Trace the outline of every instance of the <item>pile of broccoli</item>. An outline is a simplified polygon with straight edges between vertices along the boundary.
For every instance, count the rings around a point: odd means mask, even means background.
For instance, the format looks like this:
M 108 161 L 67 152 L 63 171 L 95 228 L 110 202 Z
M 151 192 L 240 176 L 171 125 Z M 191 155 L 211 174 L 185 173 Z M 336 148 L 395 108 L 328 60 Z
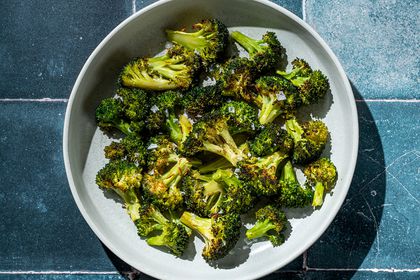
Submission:
M 321 120 L 299 121 L 295 115 L 301 107 L 319 102 L 329 90 L 328 78 L 320 71 L 312 69 L 304 59 L 295 58 L 290 72 L 285 71 L 286 52 L 275 33 L 267 32 L 260 38 L 251 38 L 239 31 L 229 32 L 223 23 L 214 18 L 193 24 L 192 30 L 166 30 L 167 38 L 172 44 L 161 56 L 136 58 L 122 68 L 114 98 L 104 98 L 96 108 L 96 123 L 103 132 L 117 140 L 105 147 L 104 154 L 109 161 L 96 175 L 96 184 L 105 190 L 112 190 L 119 196 L 140 237 L 144 238 L 149 245 L 162 247 L 177 256 L 181 256 L 189 244 L 193 231 L 202 238 L 205 244 L 202 255 L 206 261 L 214 261 L 226 256 L 235 246 L 240 237 L 241 228 L 246 231 L 246 238 L 257 241 L 267 239 L 276 247 L 285 242 L 285 230 L 288 224 L 285 210 L 289 208 L 321 207 L 326 194 L 333 189 L 337 178 L 336 168 L 330 160 L 321 156 L 329 138 L 328 128 Z M 246 230 L 240 215 L 255 211 L 255 225 Z M 247 52 L 246 56 L 228 55 L 231 44 L 238 44 Z M 306 177 L 306 183 L 300 184 L 294 171 L 300 167 Z

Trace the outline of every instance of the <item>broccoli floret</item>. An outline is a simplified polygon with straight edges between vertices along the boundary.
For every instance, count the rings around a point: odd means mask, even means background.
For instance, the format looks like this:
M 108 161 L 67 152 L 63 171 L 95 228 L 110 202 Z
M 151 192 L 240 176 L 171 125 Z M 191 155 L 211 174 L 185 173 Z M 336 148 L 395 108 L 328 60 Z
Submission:
M 237 31 L 233 31 L 230 36 L 245 49 L 249 53 L 249 58 L 253 61 L 258 72 L 265 72 L 277 68 L 280 63 L 281 63 L 285 56 L 285 50 L 273 32 L 268 32 L 264 34 L 260 40 L 256 40 L 247 36 L 242 33 Z
M 220 109 L 220 112 L 224 115 L 228 116 L 230 121 L 230 127 L 229 132 L 233 135 L 240 133 L 247 133 L 253 135 L 259 130 L 260 126 L 258 120 L 258 111 L 247 103 L 242 101 L 234 101 L 225 103 Z
M 263 76 L 256 81 L 255 87 L 257 95 L 254 101 L 260 109 L 259 118 L 259 122 L 264 125 L 273 122 L 279 115 L 287 119 L 291 117 L 295 114 L 297 108 L 301 106 L 301 101 L 295 87 L 288 81 L 280 77 L 268 76 Z
M 213 85 L 204 87 L 199 86 L 195 87 L 185 93 L 182 99 L 182 104 L 185 110 L 188 115 L 195 118 L 199 117 L 212 110 L 221 106 L 223 101 L 223 97 L 220 92 L 220 87 L 217 85 Z
M 270 123 L 258 134 L 250 144 L 250 149 L 253 155 L 258 156 L 265 156 L 273 153 L 277 151 L 280 151 L 285 154 L 291 154 L 294 144 L 293 139 L 279 124 L 275 123 Z
M 277 71 L 277 75 L 278 74 L 292 82 L 298 89 L 303 104 L 307 105 L 316 103 L 323 98 L 330 88 L 329 82 L 327 77 L 319 70 L 313 71 L 309 65 L 304 59 L 297 58 L 291 62 L 293 66 L 291 73 L 287 73 L 283 71 Z
M 238 162 L 247 156 L 237 146 L 229 131 L 231 127 L 229 124 L 230 120 L 229 116 L 223 114 L 219 111 L 215 111 L 202 117 L 198 122 L 194 123 L 193 128 L 184 143 L 184 154 L 188 156 L 192 156 L 201 151 L 206 151 L 217 154 L 225 158 L 235 166 Z
M 144 123 L 145 118 L 148 113 L 149 104 L 148 100 L 148 96 L 146 92 L 140 89 L 132 88 L 119 88 L 117 91 L 117 95 L 121 97 L 122 99 L 124 110 L 124 115 L 130 120 L 139 123 Z
M 181 100 L 181 93 L 177 91 L 170 90 L 160 93 L 158 92 L 153 94 L 150 99 L 150 109 L 149 113 L 147 117 L 147 128 L 151 131 L 155 132 L 164 129 L 165 123 L 170 117 L 174 118 L 178 109 L 179 104 Z
M 197 72 L 201 66 L 201 60 L 195 53 L 180 46 L 175 46 L 171 48 L 163 55 L 151 58 L 142 58 L 136 59 L 130 62 L 124 67 L 120 76 L 121 85 L 128 87 L 140 88 L 148 90 L 153 90 L 160 91 L 164 90 L 183 89 L 189 88 L 193 81 Z
M 96 174 L 96 184 L 100 187 L 105 189 L 112 190 L 122 198 L 127 212 L 133 221 L 137 220 L 139 217 L 140 202 L 136 192 L 137 192 L 141 185 L 142 177 L 142 169 L 133 163 L 119 160 L 111 161 Z
M 233 167 L 231 163 L 223 157 L 221 157 L 205 165 L 199 167 L 198 171 L 202 174 L 213 172 L 219 169 L 226 169 L 231 168 Z
M 205 64 L 210 64 L 220 59 L 224 54 L 229 42 L 229 33 L 225 25 L 217 19 L 209 19 L 193 25 L 192 27 L 195 32 L 176 31 L 170 30 L 166 30 L 168 40 L 180 45 L 192 51 L 197 51 Z
M 320 157 L 327 143 L 329 134 L 328 129 L 322 121 L 318 120 L 314 121 L 310 121 L 299 124 L 296 119 L 291 119 L 286 122 L 286 130 L 291 136 L 294 140 L 293 162 L 299 164 L 305 164 L 313 161 Z
M 258 158 L 252 157 L 239 163 L 239 175 L 243 182 L 247 182 L 247 183 L 254 193 L 258 195 L 269 196 L 277 194 L 280 190 L 280 187 L 277 176 L 277 170 L 278 166 L 288 155 L 280 152 L 276 152 L 272 154 L 264 157 Z
M 185 158 L 179 158 L 179 160 L 166 172 L 162 174 L 155 172 L 151 172 L 144 174 L 143 178 L 142 187 L 146 198 L 153 204 L 163 209 L 167 209 L 172 210 L 177 209 L 183 202 L 183 198 L 179 187 L 179 183 L 184 175 L 188 172 L 191 166 L 190 162 Z
M 114 141 L 109 145 L 104 148 L 105 156 L 107 158 L 113 160 L 119 159 L 123 159 L 135 163 L 138 167 L 143 167 L 146 165 L 147 157 L 147 151 L 145 146 L 143 142 L 139 136 L 128 135 L 119 142 Z
M 238 100 L 243 100 L 247 102 L 251 102 L 254 98 L 254 94 L 252 86 L 256 77 L 255 69 L 255 65 L 250 61 L 246 58 L 234 58 L 227 61 L 220 70 L 220 74 L 216 75 L 216 78 L 222 89 L 222 95 L 229 97 L 232 97 Z
M 211 261 L 219 259 L 227 255 L 237 242 L 240 236 L 241 221 L 238 214 L 214 215 L 210 218 L 203 218 L 186 211 L 181 215 L 180 221 L 198 233 L 204 239 L 205 243 L 202 254 L 203 258 L 207 261 Z
M 284 166 L 280 178 L 280 183 L 281 189 L 279 197 L 277 199 L 278 204 L 283 207 L 290 208 L 301 208 L 310 205 L 312 201 L 314 194 L 312 188 L 303 188 L 298 182 L 292 165 L 289 160 Z
M 122 100 L 113 98 L 107 98 L 103 99 L 96 109 L 95 116 L 98 127 L 107 132 L 111 132 L 113 129 L 117 129 L 126 135 L 139 134 L 144 126 L 144 122 L 139 122 L 133 121 L 129 119 L 125 116 L 124 107 Z
M 268 238 L 271 242 L 273 246 L 278 246 L 284 243 L 285 239 L 283 232 L 286 228 L 287 219 L 284 212 L 278 208 L 272 205 L 268 205 L 259 209 L 256 213 L 256 224 L 251 228 L 247 230 L 246 235 L 248 239 L 253 239 L 257 238 L 264 237 Z
M 166 218 L 159 209 L 152 205 L 149 205 L 142 208 L 140 212 L 139 218 L 136 222 L 137 229 L 139 236 L 147 238 L 146 240 L 149 245 L 154 246 L 166 246 L 175 256 L 181 256 L 185 250 L 188 244 L 190 235 L 187 230 L 186 227 L 179 223 L 173 221 Z M 159 234 L 151 236 L 152 234 L 158 232 Z
M 314 162 L 309 165 L 304 169 L 304 173 L 307 179 L 307 185 L 314 187 L 315 191 L 312 203 L 312 206 L 316 207 L 318 206 L 322 206 L 324 198 L 324 194 L 331 191 L 335 184 L 337 179 L 337 171 L 335 166 L 329 159 L 325 158 L 321 158 Z
M 176 163 L 179 159 L 178 150 L 176 144 L 170 141 L 168 137 L 164 135 L 158 135 L 150 138 L 149 143 L 148 141 L 147 148 L 148 152 L 147 157 L 148 168 L 149 172 L 156 172 L 162 174 L 172 165 Z

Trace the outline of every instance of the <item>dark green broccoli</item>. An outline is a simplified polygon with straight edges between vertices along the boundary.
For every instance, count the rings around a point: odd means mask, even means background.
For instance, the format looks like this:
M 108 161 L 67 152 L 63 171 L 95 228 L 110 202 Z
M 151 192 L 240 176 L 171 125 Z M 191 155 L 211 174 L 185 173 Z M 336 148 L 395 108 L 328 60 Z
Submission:
M 307 185 L 315 188 L 315 191 L 312 204 L 315 207 L 322 206 L 324 198 L 324 194 L 331 191 L 335 184 L 337 179 L 337 171 L 335 166 L 329 159 L 325 158 L 321 158 L 316 161 L 310 164 L 304 169 L 304 173 L 307 179 Z
M 268 32 L 264 34 L 260 40 L 256 40 L 247 36 L 242 33 L 237 31 L 231 32 L 231 37 L 245 49 L 249 53 L 249 58 L 253 61 L 256 68 L 259 72 L 265 72 L 269 71 L 278 67 L 280 63 L 284 60 L 285 56 L 285 50 L 273 32 Z
M 195 118 L 199 117 L 212 110 L 221 106 L 223 101 L 223 97 L 220 91 L 220 87 L 216 85 L 213 85 L 204 87 L 200 86 L 194 87 L 190 90 L 185 93 L 182 99 L 182 103 L 183 107 L 188 115 Z
M 254 193 L 258 195 L 269 196 L 277 194 L 280 190 L 280 187 L 277 176 L 277 169 L 279 165 L 288 155 L 280 152 L 276 152 L 272 154 L 264 157 L 258 158 L 252 157 L 239 163 L 239 176 L 242 180 L 242 181 L 247 183 Z
M 183 199 L 181 191 L 179 187 L 179 183 L 184 175 L 187 174 L 191 166 L 190 162 L 185 158 L 179 158 L 178 160 L 169 170 L 162 174 L 160 174 L 154 171 L 144 174 L 143 178 L 142 187 L 146 197 L 152 204 L 164 209 L 173 210 L 178 208 L 183 203 Z
M 166 246 L 175 256 L 181 256 L 185 250 L 188 244 L 190 235 L 185 226 L 179 223 L 173 221 L 166 218 L 159 209 L 152 205 L 149 205 L 142 208 L 139 215 L 139 218 L 136 222 L 137 229 L 139 236 L 147 238 L 146 240 L 149 245 L 154 246 Z M 158 232 L 160 234 L 151 235 Z
M 301 208 L 310 205 L 312 201 L 314 194 L 312 188 L 303 188 L 299 183 L 295 175 L 294 168 L 289 160 L 284 166 L 280 178 L 280 183 L 281 189 L 279 197 L 277 198 L 277 202 L 281 207 L 292 208 Z
M 239 214 L 214 215 L 210 218 L 203 218 L 186 211 L 181 215 L 180 221 L 190 228 L 197 232 L 204 239 L 205 243 L 202 254 L 203 258 L 207 261 L 217 260 L 227 255 L 237 242 L 240 236 L 241 221 Z
M 126 135 L 136 134 L 140 133 L 144 126 L 144 122 L 139 122 L 133 121 L 129 119 L 125 116 L 124 107 L 122 100 L 113 98 L 104 98 L 101 102 L 96 109 L 95 116 L 98 127 L 107 132 L 111 132 L 113 129 L 117 129 Z
M 251 102 L 254 98 L 253 84 L 256 77 L 255 69 L 255 65 L 251 61 L 246 58 L 234 58 L 227 61 L 220 70 L 220 74 L 216 75 L 216 79 L 218 83 L 222 89 L 222 95 L 234 98 L 238 100 L 243 100 L 247 102 Z
M 148 113 L 149 106 L 148 97 L 147 93 L 141 89 L 131 88 L 119 88 L 116 93 L 121 97 L 123 104 L 124 110 L 124 114 L 126 118 L 132 121 L 139 123 L 144 123 L 144 120 Z
M 267 205 L 259 209 L 256 213 L 256 224 L 251 228 L 246 231 L 246 235 L 248 239 L 252 239 L 264 237 L 268 238 L 271 242 L 273 246 L 278 246 L 284 243 L 285 237 L 283 233 L 286 228 L 287 220 L 286 216 L 284 212 L 278 208 L 272 205 Z
M 286 128 L 287 132 L 291 135 L 294 140 L 293 162 L 299 164 L 305 164 L 313 161 L 320 157 L 327 143 L 329 134 L 328 129 L 322 121 L 318 120 L 314 121 L 310 121 L 299 124 L 296 119 L 291 119 L 286 122 Z
M 247 103 L 242 101 L 232 101 L 224 104 L 220 109 L 221 114 L 229 117 L 230 133 L 233 135 L 240 133 L 247 133 L 252 135 L 259 131 L 260 126 L 258 120 L 258 111 Z
M 150 131 L 154 132 L 162 130 L 165 128 L 167 119 L 172 118 L 176 118 L 176 113 L 178 110 L 179 105 L 181 101 L 181 93 L 178 91 L 169 90 L 161 93 L 157 92 L 152 95 L 149 102 L 150 104 L 150 109 L 149 113 L 147 117 L 147 122 L 146 126 Z
M 96 184 L 100 187 L 105 189 L 112 190 L 122 198 L 127 212 L 133 221 L 137 220 L 139 217 L 140 202 L 137 193 L 141 185 L 142 177 L 142 169 L 133 163 L 119 160 L 111 161 L 96 174 Z
M 255 97 L 254 102 L 260 109 L 259 118 L 259 122 L 264 125 L 273 122 L 279 115 L 287 119 L 294 116 L 297 108 L 301 106 L 301 101 L 295 87 L 288 81 L 280 77 L 268 76 L 263 76 L 256 81 L 255 86 L 257 96 Z
M 219 169 L 215 173 L 208 175 L 203 175 L 195 171 L 183 179 L 182 189 L 185 194 L 185 202 L 188 209 L 202 216 L 207 217 L 216 214 L 236 213 L 243 214 L 251 208 L 253 202 L 253 198 L 250 191 L 235 175 L 231 170 L 223 170 Z
M 273 153 L 277 151 L 280 151 L 285 154 L 291 154 L 294 144 L 293 139 L 279 124 L 275 123 L 270 123 L 258 134 L 250 144 L 250 150 L 253 155 L 258 156 L 265 156 Z
M 209 19 L 193 25 L 192 28 L 197 31 L 193 32 L 166 30 L 168 40 L 174 43 L 181 45 L 190 50 L 198 52 L 204 63 L 209 64 L 221 59 L 225 52 L 229 42 L 229 33 L 225 25 L 217 19 Z
M 317 70 L 313 71 L 309 65 L 304 59 L 297 58 L 291 62 L 293 67 L 291 72 L 287 73 L 283 71 L 277 71 L 277 75 L 278 74 L 292 82 L 298 89 L 303 104 L 307 105 L 316 103 L 325 96 L 328 91 L 330 87 L 328 79 L 321 71 Z
M 141 58 L 133 60 L 124 67 L 120 75 L 120 80 L 122 85 L 128 87 L 132 87 L 158 91 L 178 89 L 187 89 L 192 84 L 196 74 L 201 66 L 201 59 L 192 51 L 190 51 L 180 46 L 175 46 L 171 48 L 163 55 L 151 58 Z
M 184 143 L 184 154 L 188 156 L 192 156 L 201 151 L 206 151 L 217 154 L 224 157 L 235 166 L 239 161 L 243 160 L 246 156 L 237 146 L 229 131 L 231 127 L 229 124 L 230 120 L 229 116 L 223 114 L 219 111 L 215 111 L 202 117 L 198 122 L 194 123 L 193 128 Z
M 128 135 L 119 142 L 114 141 L 109 145 L 104 148 L 105 157 L 112 160 L 120 159 L 124 159 L 134 163 L 138 166 L 143 167 L 146 165 L 147 157 L 147 150 L 143 142 L 139 136 Z
M 170 141 L 168 137 L 164 135 L 158 135 L 150 138 L 147 147 L 148 154 L 147 160 L 149 173 L 153 170 L 153 172 L 158 172 L 156 173 L 162 174 L 172 165 L 176 163 L 179 159 L 178 150 L 176 144 Z
M 202 174 L 213 172 L 219 169 L 226 169 L 231 168 L 233 167 L 231 163 L 223 157 L 221 157 L 217 159 L 199 167 L 198 171 Z

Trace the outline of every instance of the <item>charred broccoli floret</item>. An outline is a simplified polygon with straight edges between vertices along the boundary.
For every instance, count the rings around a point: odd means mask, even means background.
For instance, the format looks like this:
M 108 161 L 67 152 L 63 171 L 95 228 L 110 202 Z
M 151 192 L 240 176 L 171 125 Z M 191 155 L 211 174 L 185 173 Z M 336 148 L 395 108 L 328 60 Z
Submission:
M 114 128 L 118 130 L 126 135 L 139 134 L 145 125 L 142 121 L 138 122 L 130 119 L 126 117 L 125 112 L 124 105 L 122 100 L 113 98 L 104 98 L 101 102 L 96 109 L 95 116 L 98 127 L 107 132 L 111 132 Z
M 337 179 L 337 171 L 335 166 L 329 159 L 325 158 L 321 158 L 316 161 L 310 164 L 304 169 L 304 173 L 307 179 L 307 185 L 311 186 L 315 188 L 315 192 L 313 197 L 312 206 L 316 207 L 318 206 L 322 206 L 324 198 L 324 194 L 331 191 L 335 184 Z
M 188 156 L 192 156 L 201 151 L 206 151 L 217 154 L 225 158 L 235 166 L 238 162 L 246 157 L 242 150 L 238 148 L 230 132 L 230 118 L 219 111 L 215 111 L 202 117 L 198 122 L 194 123 L 193 128 L 184 143 L 184 153 Z
M 284 243 L 285 237 L 283 233 L 286 228 L 287 220 L 286 216 L 284 212 L 278 208 L 272 205 L 268 205 L 259 209 L 256 213 L 256 222 L 254 226 L 246 231 L 246 235 L 248 239 L 252 239 L 264 237 L 268 238 L 271 242 L 273 246 L 278 246 Z
M 279 124 L 275 123 L 270 123 L 258 134 L 250 144 L 250 149 L 253 155 L 258 156 L 265 156 L 273 153 L 277 151 L 280 151 L 285 154 L 291 154 L 294 144 L 293 139 Z
M 219 259 L 227 255 L 230 250 L 234 247 L 238 240 L 240 235 L 241 221 L 238 214 L 214 215 L 210 218 L 203 218 L 186 211 L 181 215 L 180 221 L 195 231 L 204 239 L 205 243 L 202 254 L 203 258 L 207 261 L 211 261 Z
M 179 159 L 178 150 L 175 143 L 171 142 L 167 136 L 163 135 L 156 135 L 158 136 L 151 137 L 147 145 L 147 149 L 148 153 L 147 156 L 148 170 L 162 174 L 172 165 L 176 163 Z
M 243 100 L 247 102 L 251 102 L 254 98 L 254 94 L 252 86 L 256 77 L 255 69 L 255 65 L 250 61 L 246 58 L 234 58 L 227 61 L 220 70 L 220 74 L 217 78 L 219 84 L 222 89 L 222 95 L 234 98 L 238 100 Z
M 169 170 L 162 174 L 155 172 L 151 172 L 144 174 L 143 178 L 142 187 L 146 197 L 152 204 L 157 206 L 163 209 L 173 210 L 179 207 L 183 202 L 183 198 L 179 187 L 179 183 L 184 175 L 188 172 L 191 166 L 190 162 L 185 158 L 179 158 L 178 160 Z
M 259 130 L 260 126 L 258 120 L 258 111 L 247 103 L 242 101 L 232 101 L 224 104 L 220 109 L 221 114 L 229 118 L 229 130 L 232 135 L 240 133 L 247 133 L 253 135 Z
M 277 199 L 278 204 L 282 207 L 291 208 L 301 208 L 310 205 L 314 196 L 312 188 L 303 188 L 298 182 L 292 165 L 289 160 L 284 166 L 280 178 L 280 184 L 281 188 L 279 197 Z
M 146 165 L 147 157 L 147 151 L 142 140 L 137 136 L 129 135 L 124 138 L 119 142 L 114 141 L 109 145 L 104 148 L 105 157 L 112 160 L 121 159 L 129 161 L 135 163 L 138 167 L 143 167 Z
M 112 190 L 122 198 L 127 212 L 133 221 L 137 220 L 139 217 L 140 202 L 136 192 L 137 192 L 141 185 L 142 177 L 142 169 L 133 163 L 125 161 L 115 160 L 116 161 L 111 161 L 96 174 L 96 184 L 100 187 L 105 189 Z
M 257 95 L 254 100 L 255 104 L 260 108 L 259 119 L 260 123 L 264 125 L 273 122 L 278 116 L 282 116 L 287 119 L 291 117 L 295 114 L 297 108 L 300 107 L 301 103 L 299 96 L 296 91 L 295 87 L 289 82 L 283 78 L 271 76 L 263 76 L 256 81 L 255 87 Z
M 181 101 L 183 106 L 185 110 L 188 115 L 195 118 L 199 117 L 212 110 L 221 106 L 223 101 L 223 97 L 221 94 L 219 85 L 212 85 L 204 87 L 199 86 L 195 87 L 185 93 Z
M 149 104 L 148 100 L 148 96 L 146 92 L 140 89 L 132 88 L 119 88 L 116 93 L 121 97 L 124 109 L 124 115 L 130 120 L 139 123 L 144 123 L 144 120 L 148 112 Z
M 260 40 L 257 40 L 249 37 L 238 31 L 233 31 L 230 36 L 245 49 L 248 53 L 251 60 L 254 61 L 255 66 L 259 72 L 265 72 L 277 68 L 280 63 L 281 63 L 285 56 L 285 50 L 273 32 L 268 32 L 264 34 Z
M 291 119 L 286 122 L 286 130 L 291 136 L 294 140 L 293 162 L 299 164 L 305 164 L 313 161 L 320 157 L 327 143 L 329 134 L 328 129 L 322 121 L 318 120 L 314 121 L 310 121 L 299 124 L 296 119 Z
M 150 246 L 166 246 L 175 256 L 181 256 L 185 250 L 188 244 L 190 235 L 187 230 L 186 227 L 181 224 L 166 218 L 159 209 L 152 205 L 147 205 L 141 209 L 138 220 L 136 221 L 137 231 L 139 236 L 147 238 L 146 241 Z
M 180 31 L 166 30 L 168 40 L 173 42 L 193 51 L 197 51 L 205 64 L 210 64 L 220 59 L 224 54 L 229 42 L 229 33 L 225 25 L 217 19 L 211 19 L 207 20 L 204 20 L 199 23 L 194 24 L 192 27 L 195 32 L 185 32 L 184 30 Z
M 304 59 L 297 58 L 291 62 L 293 67 L 291 72 L 287 73 L 283 71 L 277 71 L 277 75 L 278 74 L 292 82 L 298 89 L 301 99 L 303 104 L 307 105 L 316 103 L 325 96 L 330 88 L 329 82 L 326 76 L 319 70 L 313 71 L 309 65 Z
M 184 89 L 189 88 L 193 81 L 198 70 L 201 66 L 201 59 L 192 51 L 190 51 L 180 46 L 175 46 L 167 50 L 168 51 L 163 55 L 150 58 L 141 58 L 133 60 L 124 67 L 120 75 L 121 85 L 128 87 L 132 87 L 159 91 L 163 90 Z
M 251 157 L 250 159 L 243 161 L 239 163 L 239 175 L 242 180 L 247 183 L 254 193 L 258 195 L 269 196 L 277 194 L 280 190 L 280 186 L 278 180 L 277 173 L 277 169 L 280 164 L 288 155 L 280 152 L 276 152 L 272 154 L 264 157 L 259 158 Z
M 169 90 L 161 93 L 158 92 L 153 94 L 150 99 L 150 109 L 149 113 L 147 117 L 147 128 L 152 132 L 163 130 L 165 127 L 166 120 L 170 118 L 175 118 L 175 110 L 176 112 L 181 101 L 181 93 L 178 91 Z

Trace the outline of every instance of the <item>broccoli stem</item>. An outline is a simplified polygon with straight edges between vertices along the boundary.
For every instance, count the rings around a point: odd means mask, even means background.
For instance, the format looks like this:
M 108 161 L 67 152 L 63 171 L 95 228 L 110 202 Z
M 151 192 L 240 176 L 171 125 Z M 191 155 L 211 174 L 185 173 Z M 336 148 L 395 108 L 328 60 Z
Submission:
M 268 220 L 264 220 L 263 222 L 259 221 L 256 222 L 256 223 L 251 229 L 247 230 L 246 235 L 248 239 L 252 239 L 261 237 L 265 236 L 268 231 L 275 228 L 275 225 Z
M 245 49 L 250 55 L 261 50 L 261 46 L 259 45 L 259 41 L 253 39 L 237 31 L 233 31 L 232 33 L 231 31 L 231 37 Z
M 289 161 L 284 165 L 282 174 L 281 175 L 281 180 L 287 180 L 293 182 L 297 182 L 296 176 L 292 165 L 290 161 Z
M 265 157 L 261 159 L 260 160 L 257 164 L 261 169 L 266 169 L 266 170 L 274 168 L 277 168 L 280 163 L 288 156 L 280 152 L 276 152 L 271 155 Z
M 324 189 L 325 189 L 322 183 L 318 182 L 317 182 L 315 186 L 315 190 L 313 199 L 312 206 L 316 207 L 321 206 L 322 206 L 323 202 L 324 193 Z
M 264 96 L 262 102 L 261 101 L 262 104 L 261 111 L 259 115 L 259 120 L 260 124 L 267 124 L 272 122 L 281 114 L 281 110 L 279 110 L 275 105 L 274 107 L 275 99 L 273 98 L 269 98 L 271 97 Z
M 231 168 L 232 166 L 232 164 L 223 157 L 222 157 L 206 165 L 202 166 L 199 168 L 199 172 L 203 174 L 215 171 L 219 169 Z
M 169 114 L 169 115 L 166 121 L 166 124 L 169 131 L 171 140 L 177 143 L 179 143 L 182 141 L 183 135 L 181 128 L 179 124 L 179 120 L 176 118 L 175 114 Z
M 188 49 L 193 50 L 202 48 L 206 47 L 208 43 L 206 38 L 201 36 L 204 32 L 203 30 L 198 31 L 193 33 L 178 31 L 166 30 L 166 31 L 169 41 L 176 42 L 176 43 L 181 45 Z
M 141 206 L 140 207 L 140 202 L 137 196 L 134 191 L 135 190 L 129 190 L 125 191 L 125 192 L 117 188 L 113 188 L 114 191 L 123 199 L 126 210 L 133 222 L 140 218 L 139 210 Z
M 209 240 L 214 237 L 213 236 L 211 232 L 209 230 L 211 227 L 211 219 L 206 218 L 202 218 L 192 213 L 185 211 L 180 218 L 180 221 L 187 226 L 194 230 L 198 231 L 198 232 L 205 240 Z
M 293 69 L 290 73 L 288 73 L 279 70 L 275 72 L 280 75 L 291 82 L 293 82 L 291 83 L 297 87 L 298 87 L 302 86 L 308 79 L 309 81 L 309 77 L 295 77 L 302 69 L 302 67 L 301 67 Z
M 291 135 L 295 142 L 295 143 L 301 140 L 302 136 L 304 132 L 302 128 L 296 120 L 297 119 L 291 119 L 287 121 L 286 121 L 285 125 L 286 125 L 287 132 Z
M 182 175 L 186 173 L 189 168 L 190 167 L 187 159 L 183 158 L 181 158 L 170 170 L 163 175 L 162 174 L 162 179 L 163 183 L 167 186 L 169 186 L 169 189 L 177 185 L 182 178 Z

